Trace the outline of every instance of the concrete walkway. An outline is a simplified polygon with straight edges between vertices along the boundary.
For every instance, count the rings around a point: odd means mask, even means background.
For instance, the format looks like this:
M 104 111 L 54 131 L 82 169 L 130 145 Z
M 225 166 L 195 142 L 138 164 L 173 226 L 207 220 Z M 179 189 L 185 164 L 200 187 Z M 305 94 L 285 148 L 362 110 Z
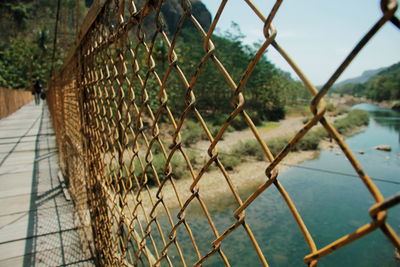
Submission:
M 82 252 L 78 234 L 74 225 L 73 204 L 65 199 L 57 174 L 58 170 L 55 139 L 46 105 L 35 106 L 33 103 L 29 103 L 13 114 L 0 120 L 0 266 L 93 266 L 90 255 L 86 255 Z

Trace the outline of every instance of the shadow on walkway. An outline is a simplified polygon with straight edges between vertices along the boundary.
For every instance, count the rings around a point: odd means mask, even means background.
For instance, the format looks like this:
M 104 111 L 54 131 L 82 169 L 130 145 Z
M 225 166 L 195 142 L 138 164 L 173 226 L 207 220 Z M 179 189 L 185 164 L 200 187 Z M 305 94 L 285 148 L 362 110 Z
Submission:
M 55 139 L 48 113 L 47 108 L 44 104 L 38 124 L 38 133 L 34 142 L 34 158 L 32 174 L 31 190 L 23 194 L 4 196 L 11 203 L 13 197 L 16 202 L 26 199 L 29 203 L 29 209 L 22 210 L 17 208 L 13 213 L 11 209 L 7 214 L 0 213 L 0 234 L 17 228 L 20 234 L 9 234 L 0 240 L 0 266 L 94 266 L 90 256 L 82 251 L 79 237 L 74 222 L 73 204 L 65 198 L 60 181 L 57 176 L 58 169 Z M 10 155 L 18 152 L 18 144 L 11 146 Z M 29 178 L 28 172 L 17 179 Z M 0 176 L 0 179 L 8 179 L 8 173 L 4 171 L 5 177 Z M 18 142 L 22 142 L 24 137 L 22 135 Z M 4 195 L 0 195 L 0 203 L 2 200 Z M 23 169 L 25 165 L 16 167 Z M 15 160 L 11 160 L 14 165 L 16 164 Z M 23 228 L 28 229 L 23 232 Z M 11 252 L 7 256 L 7 251 Z M 20 253 L 16 252 L 19 248 Z

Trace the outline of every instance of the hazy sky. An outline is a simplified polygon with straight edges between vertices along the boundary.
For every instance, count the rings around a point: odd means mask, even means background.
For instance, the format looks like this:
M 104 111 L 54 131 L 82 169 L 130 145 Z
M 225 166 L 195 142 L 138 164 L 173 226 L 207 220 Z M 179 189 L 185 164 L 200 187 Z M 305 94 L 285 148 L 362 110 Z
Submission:
M 295 61 L 301 68 L 309 79 L 316 85 L 324 84 L 355 45 L 379 18 L 381 14 L 378 0 L 288 0 L 283 2 L 279 11 L 273 22 L 277 30 L 277 41 Z M 388 22 L 372 39 L 338 80 L 341 80 L 358 76 L 364 71 L 390 65 L 400 61 L 400 30 Z M 246 36 L 245 42 L 249 44 L 263 39 L 262 31 L 263 23 L 252 11 L 243 0 L 229 0 L 218 26 L 221 32 L 229 29 L 232 21 L 238 23 L 242 32 Z M 296 77 L 288 65 L 272 47 L 267 51 L 267 57 L 280 68 L 291 73 Z M 253 1 L 266 17 L 275 1 L 253 0 Z M 217 0 L 202 0 L 214 17 L 221 1 Z M 396 14 L 399 18 L 399 9 Z

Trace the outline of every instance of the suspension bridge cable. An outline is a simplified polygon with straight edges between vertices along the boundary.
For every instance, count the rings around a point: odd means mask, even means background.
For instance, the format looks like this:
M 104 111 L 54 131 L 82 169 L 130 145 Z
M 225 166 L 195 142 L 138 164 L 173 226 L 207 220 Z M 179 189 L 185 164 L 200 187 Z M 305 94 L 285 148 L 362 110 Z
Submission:
M 292 167 L 302 169 L 304 169 L 317 172 L 327 173 L 337 175 L 350 177 L 355 178 L 359 178 L 359 176 L 355 174 L 352 174 L 344 172 L 330 170 L 319 168 L 302 166 L 297 164 L 290 164 L 281 162 L 280 164 L 288 167 Z M 400 181 L 395 181 L 394 179 L 390 178 L 380 178 L 372 177 L 370 176 L 371 180 L 387 183 L 393 184 L 400 185 Z M 218 152 L 219 154 L 231 156 L 235 156 L 236 155 L 230 153 L 224 152 Z M 254 162 L 261 162 L 259 161 L 248 157 L 245 159 Z M 188 148 L 186 149 L 193 150 L 202 151 L 203 153 L 203 150 L 196 148 Z
M 57 45 L 58 27 L 59 18 L 60 8 L 61 0 L 57 0 L 57 8 L 56 15 L 55 28 L 54 32 L 53 47 L 52 56 L 51 67 L 49 76 L 51 77 L 53 73 L 54 64 L 56 51 Z

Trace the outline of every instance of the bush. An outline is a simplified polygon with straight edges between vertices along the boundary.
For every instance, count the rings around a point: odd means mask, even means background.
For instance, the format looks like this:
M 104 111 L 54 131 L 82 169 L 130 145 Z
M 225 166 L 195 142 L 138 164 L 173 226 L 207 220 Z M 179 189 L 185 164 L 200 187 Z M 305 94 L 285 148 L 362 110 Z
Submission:
M 339 133 L 345 135 L 350 133 L 354 128 L 368 125 L 369 121 L 369 116 L 367 112 L 362 110 L 351 110 L 345 118 L 337 120 L 334 122 L 334 126 Z
M 273 155 L 277 155 L 286 145 L 288 143 L 289 139 L 288 137 L 281 137 L 266 141 L 266 143 L 268 147 Z
M 328 103 L 326 106 L 326 110 L 329 112 L 331 112 L 335 111 L 335 105 L 332 103 Z
M 264 155 L 261 147 L 259 143 L 255 140 L 248 140 L 244 142 L 239 142 L 239 143 L 233 146 L 231 153 L 240 156 L 250 156 L 254 157 L 258 160 L 262 160 L 264 159 Z
M 181 131 L 182 135 L 182 141 L 184 145 L 189 146 L 196 143 L 202 139 L 203 139 L 202 135 L 205 135 L 204 131 L 200 124 L 190 120 L 187 120 L 184 125 L 184 129 Z
M 235 130 L 242 130 L 248 127 L 248 126 L 245 120 L 241 114 L 238 114 L 227 129 L 228 132 Z M 221 115 L 216 114 L 215 116 L 208 118 L 207 122 L 208 120 L 214 126 L 218 126 L 219 128 L 225 123 L 229 116 L 230 115 L 224 114 L 219 114 Z M 261 117 L 258 113 L 258 112 L 250 110 L 246 110 L 251 119 L 256 126 L 261 125 L 263 121 Z
M 236 130 L 242 130 L 247 128 L 248 126 L 248 125 L 244 118 L 239 114 L 238 114 L 231 123 L 230 126 L 231 126 Z
M 165 159 L 164 159 L 162 154 L 153 154 L 153 158 L 152 163 L 158 176 L 161 181 L 164 175 L 163 170 L 165 163 Z M 134 172 L 138 179 L 140 184 L 144 183 L 143 171 L 142 167 L 139 162 L 138 158 L 134 158 Z M 156 184 L 156 179 L 152 169 L 149 165 L 145 171 L 145 173 L 147 177 L 147 184 L 152 185 Z M 147 163 L 146 164 L 145 157 L 141 158 L 143 166 L 143 168 L 145 168 Z
M 303 138 L 302 137 L 296 145 L 294 150 L 314 150 L 318 149 L 319 145 L 319 144 L 323 138 L 323 136 L 316 131 L 310 131 L 312 132 L 308 132 Z
M 172 178 L 179 179 L 184 176 L 186 169 L 186 164 L 184 160 L 182 155 L 177 151 L 172 158 L 170 162 L 172 169 Z M 164 171 L 166 160 L 162 153 L 157 154 L 153 153 L 153 157 L 152 164 L 156 172 L 160 182 L 165 179 L 166 175 Z M 143 170 L 139 162 L 138 158 L 135 158 L 133 164 L 135 165 L 130 168 L 130 163 L 125 163 L 125 168 L 130 169 L 133 174 L 133 170 L 138 179 L 141 184 L 143 183 Z M 156 185 L 156 179 L 153 171 L 151 167 L 152 166 L 148 166 L 145 173 L 146 173 L 148 181 L 146 182 L 150 185 Z M 144 157 L 141 158 L 144 169 L 146 166 L 146 162 Z M 124 170 L 123 175 L 125 177 L 129 176 Z
M 248 111 L 248 114 L 255 125 L 258 126 L 262 124 L 263 122 L 262 118 L 261 117 L 257 111 Z
M 172 177 L 176 179 L 180 179 L 181 178 L 185 175 L 187 168 L 187 167 L 186 163 L 183 157 L 179 152 L 175 152 L 175 153 L 170 162 L 172 167 Z M 190 156 L 189 157 L 190 159 Z
M 265 158 L 262 148 L 259 143 L 255 140 L 249 140 L 244 142 L 240 142 L 233 147 L 231 153 L 236 155 L 247 156 L 253 157 L 258 160 L 264 160 Z M 265 141 L 269 149 L 273 155 L 275 155 L 281 151 L 286 145 L 288 143 L 289 139 L 288 137 L 279 137 L 281 138 L 276 138 L 269 140 Z
M 182 135 L 182 141 L 184 145 L 189 146 L 198 142 L 201 140 L 208 140 L 206 133 L 200 123 L 197 123 L 193 121 L 189 120 L 185 122 L 185 124 L 184 129 L 181 131 Z M 215 137 L 220 129 L 220 126 L 208 125 L 207 125 L 210 132 L 213 137 Z
M 348 113 L 348 109 L 345 108 L 341 106 L 338 107 L 332 112 L 331 113 L 332 116 L 338 116 L 343 114 Z
M 219 131 L 221 127 L 219 126 L 210 125 L 209 127 L 208 125 L 209 130 L 211 133 L 213 137 L 215 137 Z M 203 138 L 204 140 L 208 140 L 207 136 L 204 131 Z M 223 140 L 223 135 L 222 138 Z
M 400 111 L 400 102 L 396 102 L 398 103 L 394 103 L 391 108 L 391 109 L 396 111 Z
M 239 155 L 233 155 L 225 153 L 221 153 L 220 152 L 219 157 L 226 170 L 232 170 L 236 167 L 241 163 L 245 161 L 244 159 L 239 157 Z
M 211 118 L 211 116 L 207 118 L 207 121 L 211 122 L 211 124 L 218 126 L 219 126 L 225 123 L 229 116 L 230 115 L 224 114 L 214 114 Z
M 323 138 L 325 138 L 329 137 L 329 133 L 326 131 L 324 127 L 321 127 L 316 129 L 312 132 L 314 132 L 320 136 L 321 136 L 321 140 Z
M 284 107 L 282 106 L 276 106 L 271 110 L 267 112 L 269 113 L 265 114 L 267 120 L 272 121 L 278 121 L 285 118 L 285 116 L 286 112 Z

